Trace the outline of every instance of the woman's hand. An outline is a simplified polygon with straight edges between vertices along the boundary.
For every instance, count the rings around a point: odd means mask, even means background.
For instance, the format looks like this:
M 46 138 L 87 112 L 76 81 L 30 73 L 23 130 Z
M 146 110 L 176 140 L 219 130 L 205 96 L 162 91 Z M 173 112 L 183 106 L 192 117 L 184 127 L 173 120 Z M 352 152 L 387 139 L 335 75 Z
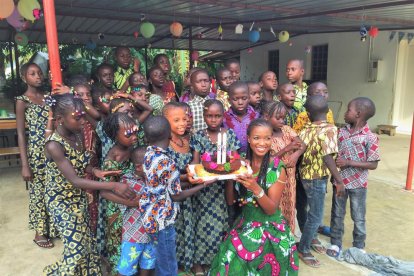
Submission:
M 119 176 L 122 171 L 123 170 L 109 171 L 105 171 L 95 168 L 92 169 L 92 174 L 97 178 L 102 179 L 100 180 L 105 180 L 106 177 L 111 176 Z
M 22 169 L 22 176 L 24 181 L 32 181 L 33 179 L 33 175 L 31 169 L 27 166 L 23 166 Z
M 250 174 L 245 174 L 238 176 L 236 179 L 236 181 L 240 183 L 247 189 L 253 192 L 254 196 L 255 195 L 259 194 L 262 188 L 259 186 L 254 176 Z
M 115 182 L 113 192 L 118 195 L 126 199 L 133 200 L 137 198 L 138 197 L 136 193 L 130 188 L 128 184 L 123 183 Z

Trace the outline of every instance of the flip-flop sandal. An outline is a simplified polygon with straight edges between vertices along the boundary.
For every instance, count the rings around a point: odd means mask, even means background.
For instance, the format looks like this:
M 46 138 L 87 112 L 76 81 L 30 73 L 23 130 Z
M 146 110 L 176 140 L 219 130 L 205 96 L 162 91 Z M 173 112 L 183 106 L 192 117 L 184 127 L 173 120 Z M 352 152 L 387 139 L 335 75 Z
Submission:
M 319 268 L 321 265 L 319 261 L 312 255 L 309 253 L 311 255 L 307 256 L 303 256 L 303 254 L 301 253 L 299 253 L 299 258 L 307 265 L 314 268 Z
M 336 258 L 338 258 L 341 253 L 341 247 L 340 247 L 336 245 L 332 245 L 326 250 L 326 254 L 331 257 Z
M 195 275 L 191 272 L 187 271 L 181 271 L 176 275 L 181 276 L 193 276 Z
M 313 244 L 313 240 L 310 247 L 317 253 L 322 255 L 325 254 L 327 249 L 325 248 L 319 240 L 315 240 L 318 242 L 314 243 Z
M 35 240 L 34 238 L 33 242 L 38 246 L 42 248 L 50 249 L 54 247 L 54 244 L 52 243 L 50 239 L 45 239 Z

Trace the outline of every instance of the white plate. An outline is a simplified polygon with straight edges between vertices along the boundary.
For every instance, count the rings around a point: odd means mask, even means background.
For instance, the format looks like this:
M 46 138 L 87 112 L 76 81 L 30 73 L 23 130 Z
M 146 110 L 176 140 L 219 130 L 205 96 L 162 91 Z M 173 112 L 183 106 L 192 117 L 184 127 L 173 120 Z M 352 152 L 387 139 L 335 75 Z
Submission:
M 212 176 L 198 177 L 196 173 L 195 172 L 195 166 L 194 164 L 190 164 L 189 167 L 190 172 L 193 174 L 195 179 L 200 178 L 204 181 L 213 180 L 211 179 L 224 180 L 235 179 L 240 174 L 236 174 L 218 175 Z M 249 174 L 253 173 L 249 165 L 247 168 Z M 242 166 L 246 166 L 245 162 L 241 160 Z

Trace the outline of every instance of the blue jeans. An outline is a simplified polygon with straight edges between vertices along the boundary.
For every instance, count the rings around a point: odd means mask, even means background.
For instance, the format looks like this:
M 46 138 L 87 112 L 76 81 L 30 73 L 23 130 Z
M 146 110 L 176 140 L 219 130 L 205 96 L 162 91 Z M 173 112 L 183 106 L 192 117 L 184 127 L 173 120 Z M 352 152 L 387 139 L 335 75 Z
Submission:
M 335 196 L 337 187 L 333 186 L 333 191 L 331 215 L 331 243 L 340 247 L 342 246 L 342 240 L 344 232 L 344 220 L 346 211 L 347 200 L 349 196 L 350 201 L 350 205 L 351 217 L 354 223 L 353 236 L 353 246 L 362 249 L 365 247 L 366 233 L 365 214 L 366 216 L 366 202 L 367 190 L 366 188 L 350 189 L 345 189 L 345 197 L 339 197 Z
M 307 180 L 303 179 L 301 180 L 305 191 L 309 208 L 306 221 L 304 225 L 298 249 L 299 252 L 304 253 L 309 253 L 312 240 L 317 237 L 317 229 L 322 223 L 323 216 L 324 212 L 324 202 L 326 191 L 328 177 L 324 177 L 320 179 Z
M 176 276 L 178 273 L 178 268 L 176 256 L 176 233 L 174 225 L 169 225 L 164 229 L 158 232 L 155 238 L 154 242 L 156 254 L 156 263 L 155 267 L 156 275 L 163 276 Z

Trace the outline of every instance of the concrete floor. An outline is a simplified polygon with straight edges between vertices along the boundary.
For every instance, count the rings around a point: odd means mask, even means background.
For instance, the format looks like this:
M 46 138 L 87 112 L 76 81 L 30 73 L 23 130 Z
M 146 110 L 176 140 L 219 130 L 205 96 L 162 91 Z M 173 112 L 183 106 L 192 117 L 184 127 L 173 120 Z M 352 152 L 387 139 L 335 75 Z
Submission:
M 409 136 L 398 135 L 394 137 L 380 135 L 381 160 L 377 170 L 371 173 L 369 186 L 367 216 L 367 252 L 390 256 L 403 260 L 414 261 L 414 239 L 412 235 L 412 229 L 414 229 L 414 214 L 413 210 L 414 198 L 414 193 L 403 190 L 406 174 L 409 146 Z M 50 250 L 39 248 L 32 243 L 34 232 L 27 230 L 28 210 L 28 197 L 18 167 L 0 170 L 0 275 L 41 275 L 44 266 L 52 263 L 60 257 L 62 250 L 62 246 L 59 240 L 55 241 L 55 248 Z M 301 262 L 300 275 L 369 275 L 373 272 L 362 267 L 339 262 L 326 256 L 316 255 L 324 265 L 317 269 L 309 268 Z M 352 221 L 347 215 L 344 243 L 345 248 L 350 247 L 352 243 Z M 325 224 L 329 226 L 331 195 L 330 188 L 325 203 Z M 329 242 L 328 238 L 321 236 L 321 240 L 325 243 Z

